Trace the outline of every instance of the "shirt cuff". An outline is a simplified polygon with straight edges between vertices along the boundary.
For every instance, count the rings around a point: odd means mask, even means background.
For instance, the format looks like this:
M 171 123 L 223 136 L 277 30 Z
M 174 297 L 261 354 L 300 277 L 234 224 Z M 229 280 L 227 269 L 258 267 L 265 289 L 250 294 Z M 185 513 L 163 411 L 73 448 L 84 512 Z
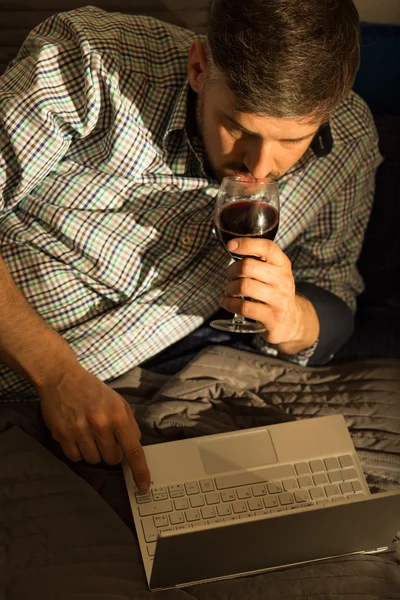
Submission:
M 296 354 L 290 355 L 280 352 L 275 345 L 269 343 L 259 334 L 253 337 L 252 342 L 255 348 L 262 353 L 276 358 L 280 358 L 286 361 L 303 366 L 307 366 L 309 361 L 312 357 L 319 343 L 319 339 L 310 347 Z

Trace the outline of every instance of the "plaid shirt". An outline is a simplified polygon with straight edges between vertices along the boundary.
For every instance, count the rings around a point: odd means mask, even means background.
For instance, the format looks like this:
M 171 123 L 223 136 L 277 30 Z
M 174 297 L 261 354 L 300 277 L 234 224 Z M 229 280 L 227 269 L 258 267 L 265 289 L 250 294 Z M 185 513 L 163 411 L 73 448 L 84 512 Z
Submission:
M 217 241 L 212 228 L 212 214 L 218 187 L 204 169 L 204 151 L 200 140 L 187 128 L 188 106 L 187 55 L 195 33 L 146 17 L 107 13 L 92 6 L 53 16 L 33 30 L 0 81 L 0 252 L 18 288 L 43 318 L 66 339 L 83 366 L 103 380 L 118 376 L 194 330 L 218 308 L 229 259 Z M 375 169 L 381 160 L 373 120 L 364 102 L 352 92 L 337 110 L 330 123 L 335 147 L 327 157 L 317 160 L 310 148 L 280 182 L 281 206 L 280 228 L 276 241 L 292 261 L 295 279 L 312 282 L 338 295 L 354 310 L 356 297 L 363 285 L 355 266 L 372 205 Z M 29 392 L 30 385 L 2 364 L 0 368 L 0 392 Z

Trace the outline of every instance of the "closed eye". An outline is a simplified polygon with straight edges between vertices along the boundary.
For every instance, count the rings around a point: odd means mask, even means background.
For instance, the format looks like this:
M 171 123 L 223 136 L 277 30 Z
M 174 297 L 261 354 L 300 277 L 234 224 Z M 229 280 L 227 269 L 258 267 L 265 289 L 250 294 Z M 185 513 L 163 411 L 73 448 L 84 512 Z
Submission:
M 305 140 L 303 139 L 299 139 L 297 140 L 281 140 L 281 142 L 287 143 L 293 145 L 299 144 L 303 142 Z

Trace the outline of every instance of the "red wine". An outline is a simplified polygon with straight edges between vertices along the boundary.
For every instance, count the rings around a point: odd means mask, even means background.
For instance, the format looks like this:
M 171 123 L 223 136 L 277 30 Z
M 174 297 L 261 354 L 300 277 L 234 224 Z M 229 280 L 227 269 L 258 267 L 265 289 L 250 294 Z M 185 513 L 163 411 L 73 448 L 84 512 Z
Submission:
M 232 239 L 239 237 L 253 237 L 274 240 L 278 230 L 279 220 L 279 212 L 272 206 L 263 202 L 245 201 L 238 201 L 224 206 L 217 216 L 216 221 L 216 231 L 219 238 L 224 246 Z

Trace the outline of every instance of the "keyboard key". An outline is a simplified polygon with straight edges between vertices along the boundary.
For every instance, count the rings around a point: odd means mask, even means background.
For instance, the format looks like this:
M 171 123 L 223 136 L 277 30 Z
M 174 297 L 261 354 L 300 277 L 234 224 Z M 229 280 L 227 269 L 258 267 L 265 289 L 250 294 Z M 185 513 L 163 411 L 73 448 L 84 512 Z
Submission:
M 253 494 L 255 497 L 262 496 L 266 495 L 267 493 L 266 485 L 264 484 L 257 484 L 253 486 L 252 485 L 252 490 Z
M 251 498 L 251 492 L 249 488 L 248 487 L 245 487 L 237 489 L 237 498 L 240 499 L 244 499 Z
M 153 515 L 156 515 L 161 513 L 172 512 L 173 509 L 171 500 L 166 500 L 154 503 L 149 503 L 138 506 L 139 515 L 142 517 Z
M 295 479 L 288 479 L 283 482 L 283 486 L 285 490 L 285 491 L 289 491 L 299 488 Z
M 144 494 L 140 495 L 136 495 L 136 500 L 137 504 L 142 504 L 153 501 L 152 500 L 152 498 L 150 494 Z
M 192 508 L 195 508 L 206 505 L 205 504 L 204 497 L 205 496 L 201 495 L 190 496 L 190 503 Z
M 200 483 L 201 490 L 203 493 L 210 492 L 214 491 L 215 489 L 214 483 L 212 479 L 208 479 L 204 480 L 201 480 Z
M 341 484 L 340 485 L 340 489 L 343 495 L 354 494 L 352 485 L 350 482 L 346 482 Z
M 333 484 L 325 486 L 325 492 L 327 497 L 329 497 L 341 495 L 339 489 L 337 485 Z
M 226 516 L 232 514 L 232 509 L 230 504 L 222 504 L 218 506 L 217 507 L 217 511 L 219 516 L 221 517 Z
M 218 492 L 210 492 L 210 493 L 205 494 L 206 502 L 208 505 L 217 504 L 221 501 L 220 500 Z
M 313 476 L 314 483 L 317 487 L 318 486 L 328 483 L 328 479 L 326 474 L 324 473 L 320 473 Z
M 143 532 L 145 539 L 146 542 L 153 542 L 157 541 L 158 534 L 158 530 L 154 524 L 153 517 L 147 517 L 143 519 L 142 520 L 142 524 Z
M 170 497 L 172 498 L 176 498 L 183 497 L 185 494 L 184 488 L 182 484 L 175 484 L 177 485 L 172 485 L 168 487 Z
M 251 485 L 277 479 L 282 479 L 293 476 L 295 473 L 292 465 L 280 465 L 267 468 L 259 469 L 255 471 L 248 471 L 235 474 L 230 474 L 217 477 L 215 479 L 217 489 L 225 489 L 242 486 L 243 485 Z
M 211 518 L 213 519 L 209 519 L 208 522 L 209 524 L 218 523 L 222 523 L 223 521 L 223 519 L 219 518 Z
M 358 479 L 358 477 L 357 473 L 355 469 L 346 469 L 341 471 L 341 474 L 343 478 L 343 481 L 348 481 L 354 479 Z
M 363 499 L 369 497 L 365 494 L 361 493 L 357 493 L 350 496 L 347 496 L 347 499 L 351 501 L 356 501 L 360 499 Z
M 351 484 L 355 493 L 363 491 L 361 490 L 363 489 L 361 484 L 360 481 L 352 481 Z
M 335 497 L 331 499 L 332 503 L 341 503 L 346 502 L 346 497 L 342 496 L 338 496 L 340 497 Z
M 193 481 L 195 482 L 190 482 L 185 484 L 185 487 L 187 495 L 189 495 L 198 494 L 200 490 L 199 491 L 199 486 L 197 482 Z
M 159 493 L 154 493 L 153 491 L 153 499 L 156 503 L 156 501 L 164 500 L 168 499 L 168 495 L 167 492 Z
M 332 458 L 328 458 L 324 459 L 325 466 L 328 471 L 334 470 L 339 468 L 339 464 L 337 458 L 335 457 L 330 457 Z
M 198 509 L 190 509 L 186 511 L 185 512 L 186 520 L 189 522 L 197 521 L 200 520 L 200 513 Z
M 184 516 L 185 515 L 181 512 L 177 513 L 173 513 L 169 515 L 170 522 L 172 525 L 176 525 L 181 524 L 185 522 Z
M 233 490 L 225 490 L 221 492 L 221 498 L 223 502 L 228 502 L 235 501 L 236 499 L 235 491 Z
M 249 500 L 248 501 L 248 506 L 250 511 L 255 511 L 262 510 L 264 506 L 262 500 L 259 498 L 253 498 Z
M 340 471 L 331 471 L 333 472 L 329 472 L 328 476 L 331 483 L 339 483 L 343 481 L 342 476 Z
M 166 494 L 167 492 L 167 488 L 165 487 L 155 487 L 151 490 L 154 496 L 154 494 Z
M 309 462 L 309 465 L 311 469 L 312 473 L 317 473 L 324 472 L 325 470 L 322 460 L 317 459 L 319 460 L 313 460 Z
M 223 516 L 223 521 L 225 522 L 235 520 L 237 520 L 237 517 L 236 516 L 232 514 L 232 515 L 224 517 Z
M 299 506 L 297 507 L 302 509 L 306 507 L 314 507 L 316 505 L 315 502 L 307 502 L 297 505 Z
M 156 543 L 149 543 L 151 544 L 147 544 L 147 551 L 149 556 L 153 556 L 155 555 Z
M 294 504 L 294 498 L 292 493 L 288 492 L 286 493 L 282 493 L 278 496 L 280 503 L 282 506 Z
M 343 455 L 338 457 L 340 464 L 342 468 L 355 466 L 354 465 L 353 460 L 351 456 L 349 455 Z
M 253 513 L 247 512 L 245 513 L 243 513 L 239 514 L 239 519 L 244 519 L 249 517 L 253 517 L 254 516 Z
M 174 527 L 163 527 L 158 530 L 159 532 L 160 533 L 172 531 L 176 530 L 175 529 Z
M 324 499 L 322 500 L 317 500 L 316 504 L 320 506 L 324 506 L 332 504 L 330 503 L 332 502 L 328 499 Z
M 310 499 L 309 496 L 308 491 L 304 490 L 294 491 L 294 495 L 296 502 L 301 503 L 306 502 Z
M 295 467 L 297 475 L 304 475 L 310 473 L 310 469 L 308 463 L 304 462 L 303 463 L 299 463 L 295 464 Z
M 309 493 L 312 500 L 315 500 L 325 498 L 325 495 L 323 489 L 318 487 L 314 487 L 309 490 Z
M 215 518 L 216 516 L 216 512 L 214 507 L 212 506 L 207 506 L 203 508 L 202 507 L 201 512 L 203 519 L 208 519 Z
M 304 477 L 299 477 L 298 480 L 299 487 L 303 489 L 303 488 L 310 487 L 314 485 L 312 478 L 309 476 L 302 476 Z
M 188 508 L 189 506 L 188 499 L 186 498 L 179 498 L 174 500 L 174 505 L 176 510 L 184 510 Z
M 169 525 L 168 515 L 159 515 L 154 517 L 153 516 L 154 525 L 157 527 L 164 527 Z
M 246 502 L 242 501 L 237 501 L 232 503 L 232 507 L 235 514 L 236 513 L 247 512 L 247 506 Z
M 268 492 L 271 494 L 283 492 L 281 484 L 278 482 L 272 482 L 267 484 Z
M 276 496 L 267 496 L 263 498 L 264 502 L 265 508 L 269 509 L 275 507 L 277 507 L 279 503 L 278 501 L 278 497 Z

